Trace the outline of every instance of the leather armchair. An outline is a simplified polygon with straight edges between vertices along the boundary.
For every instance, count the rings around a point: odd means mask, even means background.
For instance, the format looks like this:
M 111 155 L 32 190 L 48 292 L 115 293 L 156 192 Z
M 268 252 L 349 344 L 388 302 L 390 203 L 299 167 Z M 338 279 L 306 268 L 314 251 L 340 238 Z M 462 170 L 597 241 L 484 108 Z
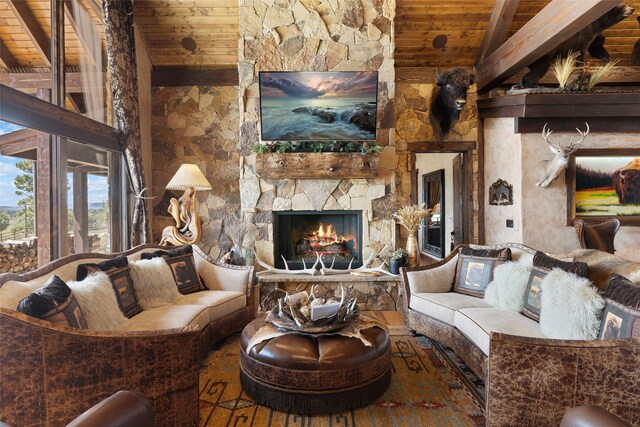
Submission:
M 153 427 L 153 411 L 150 403 L 146 397 L 141 393 L 133 391 L 119 391 L 94 406 L 69 423 L 66 427 L 129 427 L 133 426 L 140 427 Z
M 608 411 L 598 406 L 586 405 L 574 407 L 567 410 L 561 422 L 560 427 L 631 427 L 631 425 L 627 423 L 620 418 Z

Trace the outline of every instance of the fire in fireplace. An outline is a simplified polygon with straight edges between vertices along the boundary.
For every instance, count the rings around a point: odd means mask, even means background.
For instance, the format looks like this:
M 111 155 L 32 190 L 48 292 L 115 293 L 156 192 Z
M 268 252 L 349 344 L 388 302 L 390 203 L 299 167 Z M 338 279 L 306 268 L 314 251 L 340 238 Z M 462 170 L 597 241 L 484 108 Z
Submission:
M 308 266 L 315 262 L 318 252 L 327 266 L 335 261 L 334 268 L 346 268 L 353 258 L 352 268 L 362 266 L 362 213 L 358 211 L 299 211 L 289 212 L 274 212 L 274 255 L 275 266 L 279 268 L 285 268 L 281 255 L 285 258 L 290 268 L 294 269 L 303 267 L 302 259 Z

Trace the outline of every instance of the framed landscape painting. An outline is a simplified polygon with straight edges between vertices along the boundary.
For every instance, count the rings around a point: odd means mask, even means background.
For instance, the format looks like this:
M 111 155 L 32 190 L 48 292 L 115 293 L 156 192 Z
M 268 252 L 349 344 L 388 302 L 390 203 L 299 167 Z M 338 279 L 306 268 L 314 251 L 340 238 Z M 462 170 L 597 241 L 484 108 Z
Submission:
M 579 150 L 572 158 L 567 171 L 568 216 L 566 225 L 572 225 L 575 218 L 598 221 L 610 218 L 618 218 L 622 224 L 632 225 L 640 225 L 640 149 L 603 149 L 601 150 Z

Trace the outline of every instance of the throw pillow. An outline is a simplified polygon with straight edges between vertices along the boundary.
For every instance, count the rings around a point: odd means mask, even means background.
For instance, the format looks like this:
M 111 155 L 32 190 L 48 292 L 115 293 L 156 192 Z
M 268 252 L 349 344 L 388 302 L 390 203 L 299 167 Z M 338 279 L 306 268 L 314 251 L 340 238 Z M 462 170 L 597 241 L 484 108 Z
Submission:
M 175 303 L 181 296 L 177 289 L 171 269 L 167 263 L 163 258 L 159 257 L 154 259 L 133 261 L 129 262 L 129 266 L 135 290 L 141 307 L 145 310 L 166 305 Z
M 542 281 L 540 324 L 540 330 L 547 337 L 557 339 L 565 339 L 588 340 L 597 338 L 600 325 L 600 316 L 605 305 L 604 299 L 589 279 L 566 272 L 558 268 L 554 269 L 546 275 Z
M 616 274 L 612 274 L 605 292 L 605 297 L 606 304 L 602 319 L 599 335 L 600 339 L 613 339 L 634 337 L 635 338 L 640 338 L 640 285 L 634 283 L 623 276 Z
M 634 309 L 640 309 L 640 285 L 634 283 L 623 276 L 616 274 L 612 274 L 609 280 L 609 283 L 605 290 L 605 295 L 609 298 L 619 303 Z
M 494 271 L 494 278 L 488 285 L 483 298 L 492 305 L 498 308 L 521 312 L 524 304 L 524 297 L 529 277 L 531 270 L 531 266 L 521 262 L 507 262 L 497 266 Z
M 600 328 L 599 338 L 603 340 L 607 339 L 640 338 L 640 311 L 624 305 L 609 298 L 605 298 L 606 305 L 602 317 L 602 321 Z
M 120 309 L 125 316 L 130 318 L 142 311 L 134 288 L 129 269 L 128 260 L 125 256 L 119 256 L 99 263 L 80 264 L 77 268 L 77 280 L 82 280 L 87 277 L 89 273 L 104 271 L 110 278 Z
M 56 275 L 53 275 L 44 286 L 38 289 L 20 301 L 17 311 L 42 319 L 49 321 L 53 323 L 80 329 L 87 329 L 88 325 L 82 310 L 68 285 L 60 278 Z
M 541 252 L 536 252 L 533 258 L 533 266 L 529 278 L 526 290 L 523 311 L 524 315 L 539 322 L 541 305 L 541 284 L 546 275 L 554 268 L 558 268 L 566 272 L 574 273 L 579 276 L 587 278 L 589 273 L 586 263 L 580 262 L 572 262 L 562 261 L 551 257 Z
M 105 331 L 119 331 L 124 330 L 128 319 L 125 317 L 120 309 L 118 301 L 114 292 L 112 283 L 108 275 L 102 272 L 91 274 L 81 281 L 70 281 L 68 284 L 83 310 L 89 329 Z
M 191 245 L 186 245 L 180 248 L 169 250 L 158 250 L 152 253 L 143 253 L 141 256 L 142 259 L 151 259 L 157 257 L 163 257 L 171 268 L 174 277 L 175 283 L 180 293 L 184 295 L 203 290 L 205 289 L 196 269 L 193 254 L 193 249 Z
M 454 291 L 458 293 L 479 297 L 483 297 L 486 287 L 493 279 L 493 272 L 495 267 L 507 261 L 511 260 L 511 252 L 510 248 L 494 250 L 480 249 L 474 249 L 467 247 L 462 247 L 458 255 L 457 269 L 454 281 Z

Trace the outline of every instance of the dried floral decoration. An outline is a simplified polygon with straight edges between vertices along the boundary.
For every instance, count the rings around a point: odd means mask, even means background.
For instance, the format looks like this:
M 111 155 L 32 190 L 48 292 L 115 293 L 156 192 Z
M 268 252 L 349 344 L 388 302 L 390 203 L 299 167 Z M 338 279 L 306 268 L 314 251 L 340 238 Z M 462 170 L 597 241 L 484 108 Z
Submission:
M 407 205 L 397 211 L 393 216 L 397 221 L 401 225 L 411 232 L 417 231 L 422 222 L 423 218 L 430 216 L 432 213 L 432 209 L 427 209 L 424 203 L 421 205 Z

